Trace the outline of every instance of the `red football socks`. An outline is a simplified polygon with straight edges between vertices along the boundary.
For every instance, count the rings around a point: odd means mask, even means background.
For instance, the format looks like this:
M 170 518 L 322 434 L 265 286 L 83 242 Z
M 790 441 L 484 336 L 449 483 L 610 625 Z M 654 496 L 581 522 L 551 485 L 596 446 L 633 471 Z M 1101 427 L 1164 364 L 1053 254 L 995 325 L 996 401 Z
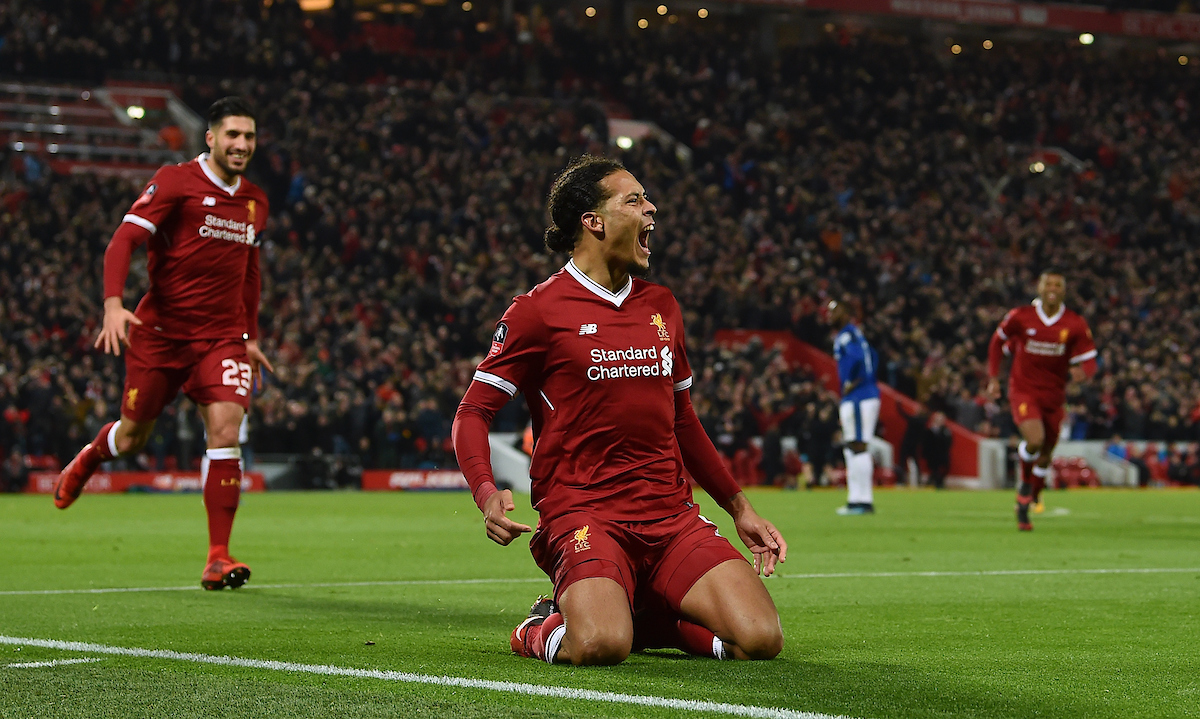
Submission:
M 562 613 L 556 612 L 549 615 L 540 625 L 528 628 L 525 640 L 526 645 L 534 657 L 552 664 L 553 660 L 561 645 L 563 631 L 559 633 L 557 637 L 553 637 L 557 630 L 565 625 Z
M 109 435 L 118 422 L 110 422 L 101 427 L 97 435 L 91 442 L 91 450 L 97 454 L 102 462 L 110 460 L 116 456 L 113 450 L 112 440 Z
M 724 659 L 726 656 L 723 643 L 707 628 L 689 621 L 672 612 L 666 611 L 640 612 L 634 622 L 634 649 L 674 648 L 696 656 Z
M 227 556 L 229 539 L 240 497 L 242 474 L 240 455 L 240 448 L 208 449 L 202 469 L 204 490 L 203 494 L 208 520 L 211 560 L 213 551 L 219 549 Z

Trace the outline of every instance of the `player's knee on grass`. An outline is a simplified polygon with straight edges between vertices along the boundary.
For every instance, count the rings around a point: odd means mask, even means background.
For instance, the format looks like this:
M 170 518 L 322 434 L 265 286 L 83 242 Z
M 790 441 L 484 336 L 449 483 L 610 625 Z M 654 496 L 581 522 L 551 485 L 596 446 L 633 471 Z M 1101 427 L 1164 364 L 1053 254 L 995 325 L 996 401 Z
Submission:
M 591 631 L 581 636 L 572 636 L 571 629 L 568 623 L 567 636 L 564 644 L 569 644 L 570 659 L 574 665 L 614 665 L 623 662 L 630 654 L 632 647 L 632 634 L 621 631 Z
M 762 660 L 773 659 L 782 651 L 784 643 L 783 633 L 778 616 L 743 617 L 733 628 L 732 643 L 750 660 Z

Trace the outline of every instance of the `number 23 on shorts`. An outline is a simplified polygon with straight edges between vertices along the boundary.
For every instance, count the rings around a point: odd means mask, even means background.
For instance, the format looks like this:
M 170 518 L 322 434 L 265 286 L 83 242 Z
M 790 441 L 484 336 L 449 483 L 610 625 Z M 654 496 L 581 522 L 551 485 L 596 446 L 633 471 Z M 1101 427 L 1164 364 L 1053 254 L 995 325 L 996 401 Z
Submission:
M 251 388 L 252 374 L 251 364 L 244 362 L 238 362 L 232 359 L 226 359 L 222 361 L 222 366 L 225 370 L 222 375 L 222 385 L 237 387 L 235 391 L 239 396 L 247 396 Z

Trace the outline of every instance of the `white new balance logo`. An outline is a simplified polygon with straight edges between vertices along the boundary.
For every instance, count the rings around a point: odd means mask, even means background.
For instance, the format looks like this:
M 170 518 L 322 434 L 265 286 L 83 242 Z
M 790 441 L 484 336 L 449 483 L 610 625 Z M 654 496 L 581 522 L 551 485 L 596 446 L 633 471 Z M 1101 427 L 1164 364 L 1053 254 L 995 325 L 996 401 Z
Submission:
M 209 207 L 215 206 L 216 202 L 216 197 L 207 196 L 202 199 L 202 205 Z
M 591 323 L 587 324 L 582 324 L 579 331 L 579 336 L 594 334 L 598 333 L 598 327 L 596 323 Z

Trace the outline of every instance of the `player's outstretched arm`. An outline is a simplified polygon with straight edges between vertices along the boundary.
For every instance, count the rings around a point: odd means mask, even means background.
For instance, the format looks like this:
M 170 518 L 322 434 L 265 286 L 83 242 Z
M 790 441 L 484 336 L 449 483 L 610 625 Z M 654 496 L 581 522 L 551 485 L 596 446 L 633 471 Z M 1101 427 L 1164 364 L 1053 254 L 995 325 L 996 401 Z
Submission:
M 457 410 L 451 432 L 455 452 L 460 468 L 467 480 L 477 505 L 484 516 L 485 530 L 489 539 L 505 547 L 523 533 L 533 531 L 530 527 L 507 518 L 506 513 L 515 509 L 511 490 L 497 490 L 492 472 L 488 431 L 496 413 L 506 404 L 510 396 L 495 388 L 480 382 L 472 382 Z
M 781 533 L 776 529 L 772 523 L 758 515 L 743 492 L 732 497 L 724 507 L 734 519 L 736 532 L 753 555 L 755 572 L 769 577 L 774 573 L 777 562 L 786 562 L 787 544 Z
M 95 348 L 100 349 L 105 353 L 119 356 L 121 352 L 121 344 L 129 346 L 128 331 L 128 324 L 142 325 L 143 323 L 133 312 L 126 310 L 123 306 L 121 297 L 107 297 L 104 302 L 104 312 L 102 329 L 94 344 Z

